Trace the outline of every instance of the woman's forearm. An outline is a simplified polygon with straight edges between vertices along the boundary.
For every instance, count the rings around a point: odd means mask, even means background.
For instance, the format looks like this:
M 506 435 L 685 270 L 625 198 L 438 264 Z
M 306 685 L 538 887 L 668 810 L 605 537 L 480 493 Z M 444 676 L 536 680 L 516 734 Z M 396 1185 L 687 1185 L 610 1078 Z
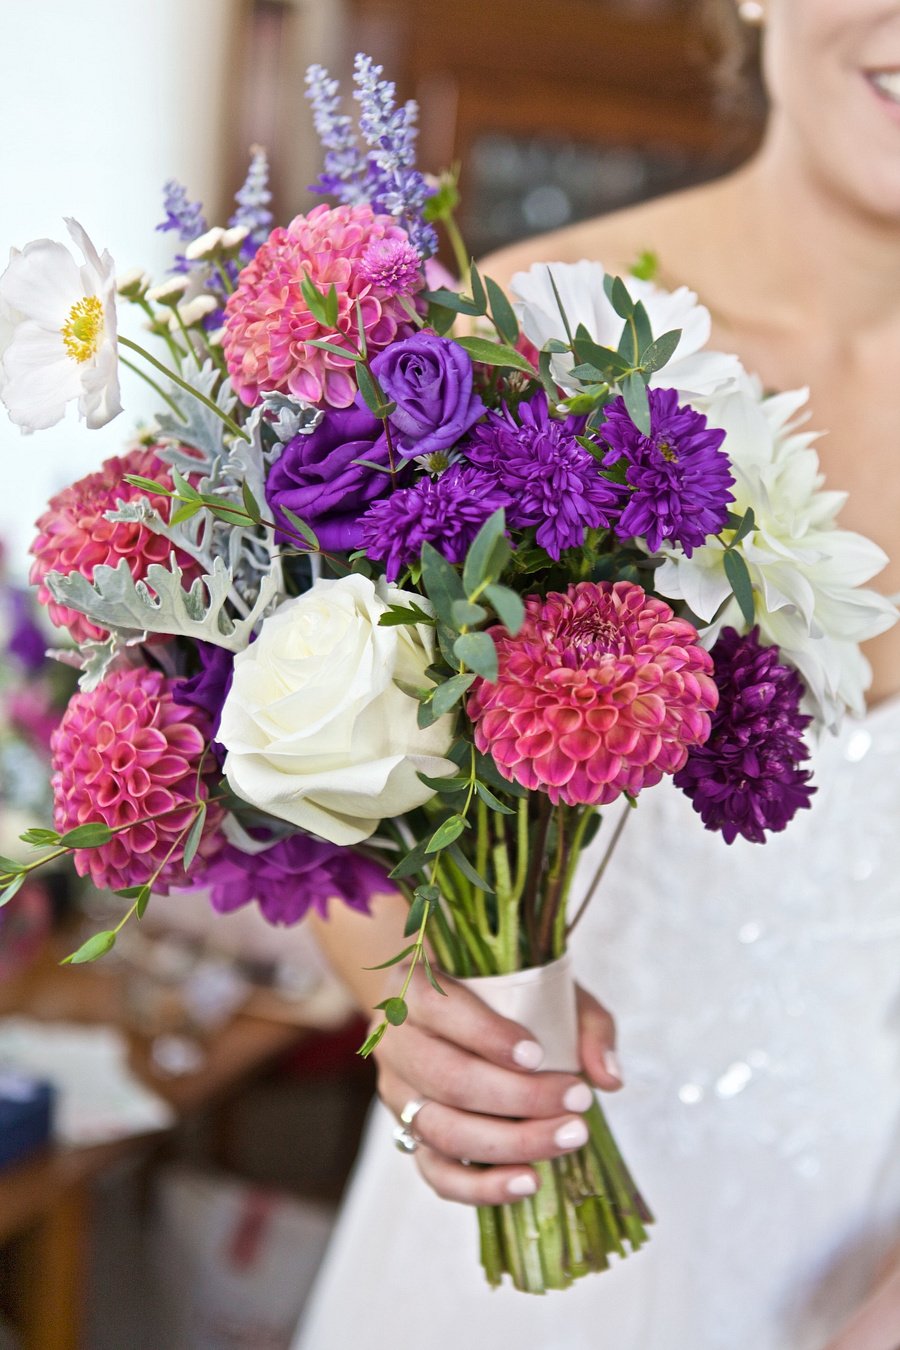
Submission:
M 363 914 L 335 901 L 330 904 L 328 918 L 324 920 L 317 915 L 310 915 L 309 920 L 317 942 L 334 971 L 351 992 L 362 1011 L 368 1013 L 384 996 L 392 971 L 365 969 L 377 965 L 395 955 L 410 941 L 402 936 L 408 909 L 402 895 L 393 894 L 373 897 L 370 915 Z

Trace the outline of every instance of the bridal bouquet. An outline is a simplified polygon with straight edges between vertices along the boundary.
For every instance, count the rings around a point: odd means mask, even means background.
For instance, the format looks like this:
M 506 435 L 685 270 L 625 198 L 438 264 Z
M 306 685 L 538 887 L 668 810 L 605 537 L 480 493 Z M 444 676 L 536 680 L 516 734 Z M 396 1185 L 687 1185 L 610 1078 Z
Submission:
M 765 398 L 733 357 L 708 351 L 709 317 L 690 292 L 658 289 L 649 259 L 629 278 L 607 276 L 598 263 L 542 264 L 515 278 L 513 302 L 468 260 L 453 219 L 454 182 L 429 183 L 414 167 L 414 107 L 399 107 L 379 68 L 356 58 L 357 130 L 324 70 L 308 73 L 316 126 L 327 152 L 319 188 L 336 199 L 273 229 L 263 152 L 257 151 L 228 226 L 208 228 L 200 207 L 169 183 L 164 224 L 182 243 L 171 277 L 155 286 L 140 272 L 121 277 L 74 220 L 68 228 L 84 259 L 42 239 L 15 253 L 0 281 L 0 397 L 25 431 L 55 424 L 73 400 L 91 427 L 119 412 L 118 364 L 139 368 L 160 397 L 156 424 L 121 454 L 56 495 L 38 522 L 31 578 L 52 618 L 74 641 L 56 654 L 82 674 L 53 740 L 54 825 L 22 836 L 43 851 L 31 862 L 1 861 L 4 904 L 42 861 L 71 852 L 77 871 L 123 898 L 123 918 L 68 958 L 86 962 L 110 950 L 125 922 L 141 918 L 153 892 L 200 887 L 221 912 L 255 900 L 271 923 L 292 923 L 336 899 L 365 910 L 373 893 L 396 888 L 409 904 L 405 947 L 372 958 L 400 970 L 364 1052 L 407 1016 L 407 989 L 418 964 L 438 990 L 445 973 L 466 980 L 501 1009 L 509 986 L 552 989 L 546 1019 L 566 1032 L 548 1067 L 578 1069 L 566 937 L 588 897 L 572 893 L 577 864 L 608 807 L 673 778 L 709 829 L 759 842 L 811 802 L 805 731 L 860 706 L 868 672 L 857 643 L 893 622 L 893 607 L 861 586 L 885 561 L 873 544 L 835 528 L 840 496 L 823 491 L 811 435 L 799 429 L 802 393 Z M 538 1195 L 479 1213 L 487 1279 L 532 1291 L 563 1287 L 644 1241 L 648 1215 L 595 1104 L 588 1145 L 539 1169 Z M 117 312 L 127 303 L 143 311 L 158 354 L 117 333 Z M 461 280 L 435 278 L 436 227 L 447 228 Z

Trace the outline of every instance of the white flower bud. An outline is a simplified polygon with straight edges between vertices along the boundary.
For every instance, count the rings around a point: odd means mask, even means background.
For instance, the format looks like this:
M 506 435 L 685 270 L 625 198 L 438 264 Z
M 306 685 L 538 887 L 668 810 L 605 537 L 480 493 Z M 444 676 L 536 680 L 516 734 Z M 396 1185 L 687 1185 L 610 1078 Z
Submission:
M 219 308 L 219 301 L 207 294 L 202 294 L 195 297 L 183 305 L 177 307 L 177 319 L 175 314 L 171 315 L 170 324 L 173 328 L 179 320 L 188 328 L 199 323 L 209 314 Z
M 236 226 L 224 231 L 221 241 L 221 247 L 224 252 L 230 252 L 237 251 L 250 233 L 249 227 L 243 226 Z
M 117 277 L 116 282 L 117 293 L 128 300 L 138 300 L 144 297 L 150 286 L 150 277 L 141 269 L 136 267 Z
M 168 279 L 159 285 L 152 288 L 147 292 L 147 297 L 150 301 L 163 305 L 174 306 L 187 290 L 191 280 L 185 274 L 179 274 Z
M 184 250 L 185 257 L 191 261 L 210 260 L 221 252 L 225 231 L 220 227 L 213 227 L 189 243 Z

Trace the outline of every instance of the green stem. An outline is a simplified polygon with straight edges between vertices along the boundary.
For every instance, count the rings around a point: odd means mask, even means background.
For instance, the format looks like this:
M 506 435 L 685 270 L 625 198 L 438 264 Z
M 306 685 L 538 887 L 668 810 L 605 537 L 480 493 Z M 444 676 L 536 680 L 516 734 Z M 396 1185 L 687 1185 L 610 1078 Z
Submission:
M 617 823 L 607 848 L 595 873 L 584 899 L 565 932 L 566 939 L 570 936 L 583 915 L 597 888 L 601 882 L 627 820 L 632 812 L 632 807 L 623 812 Z
M 125 357 L 120 355 L 119 359 L 123 365 L 132 371 L 148 384 L 155 392 L 172 410 L 180 421 L 185 422 L 186 418 L 176 402 L 164 391 L 160 385 L 138 366 Z
M 594 808 L 587 808 L 582 811 L 569 844 L 568 858 L 561 889 L 560 899 L 555 918 L 552 943 L 552 955 L 554 959 L 561 957 L 565 949 L 567 910 L 570 891 L 581 853 L 584 835 L 594 815 Z
M 214 402 L 157 359 L 138 344 L 120 334 L 118 339 L 119 344 L 128 348 L 141 356 L 175 384 L 197 399 L 213 412 L 238 439 L 249 440 L 245 432 Z
M 469 255 L 463 237 L 454 217 L 448 213 L 443 220 L 459 274 L 460 290 L 466 290 L 470 280 L 470 272 Z
M 181 359 L 184 354 L 169 331 L 160 331 L 158 318 L 150 304 L 145 298 L 141 298 L 137 303 L 148 316 L 155 332 L 162 336 L 168 347 L 173 360 L 181 369 Z

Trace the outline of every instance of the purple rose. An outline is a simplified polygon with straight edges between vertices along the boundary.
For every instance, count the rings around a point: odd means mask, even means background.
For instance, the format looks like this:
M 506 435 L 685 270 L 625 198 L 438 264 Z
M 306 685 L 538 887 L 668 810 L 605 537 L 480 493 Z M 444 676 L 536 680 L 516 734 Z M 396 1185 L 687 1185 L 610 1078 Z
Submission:
M 368 913 L 371 895 L 380 892 L 390 893 L 394 889 L 384 869 L 373 861 L 353 851 L 303 833 L 296 833 L 285 838 L 258 854 L 246 854 L 229 843 L 209 862 L 197 884 L 209 889 L 212 906 L 220 913 L 226 913 L 256 900 L 265 919 L 274 926 L 298 923 L 312 907 L 326 918 L 329 899 L 338 899 L 359 911 Z
M 392 490 L 389 474 L 353 462 L 360 459 L 368 459 L 388 467 L 388 454 L 382 424 L 367 411 L 352 408 L 327 412 L 313 432 L 292 437 L 270 471 L 266 485 L 266 498 L 277 524 L 282 524 L 292 533 L 276 535 L 279 543 L 291 545 L 298 541 L 288 518 L 279 515 L 279 508 L 286 507 L 312 527 L 324 549 L 343 551 L 360 547 L 358 522 L 370 503 Z
M 234 653 L 214 644 L 198 641 L 196 649 L 200 664 L 198 672 L 193 676 L 179 680 L 173 690 L 173 698 L 178 705 L 200 708 L 209 716 L 213 737 L 218 732 L 222 708 L 233 679 Z M 212 745 L 213 752 L 220 764 L 224 761 L 225 749 L 219 742 L 213 740 Z
M 473 390 L 473 369 L 469 354 L 454 341 L 431 333 L 421 332 L 393 344 L 372 360 L 371 368 L 388 400 L 396 403 L 396 408 L 389 418 L 396 448 L 406 456 L 420 455 L 448 449 L 484 414 L 485 408 L 479 396 Z

